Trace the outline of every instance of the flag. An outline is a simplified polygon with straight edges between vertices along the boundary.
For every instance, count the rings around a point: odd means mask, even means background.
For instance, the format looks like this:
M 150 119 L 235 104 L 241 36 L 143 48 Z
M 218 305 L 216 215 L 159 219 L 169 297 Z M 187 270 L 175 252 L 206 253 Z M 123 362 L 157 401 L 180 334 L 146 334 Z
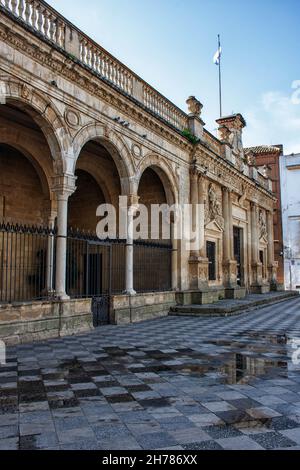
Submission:
M 222 50 L 221 46 L 219 46 L 217 51 L 214 56 L 213 60 L 216 65 L 219 65 L 220 63 L 221 56 L 222 54 Z

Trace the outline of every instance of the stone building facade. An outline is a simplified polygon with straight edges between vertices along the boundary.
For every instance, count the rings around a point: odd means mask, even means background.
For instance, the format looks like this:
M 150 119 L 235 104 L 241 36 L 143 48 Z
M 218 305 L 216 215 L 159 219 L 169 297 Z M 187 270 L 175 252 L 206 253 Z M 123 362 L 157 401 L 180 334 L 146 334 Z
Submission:
M 281 187 L 282 199 L 283 242 L 284 250 L 284 278 L 285 288 L 289 290 L 300 290 L 300 199 L 299 192 L 300 170 L 300 154 L 292 154 L 290 155 L 281 155 L 280 160 Z
M 248 158 L 252 158 L 256 168 L 258 169 L 272 180 L 273 190 L 276 199 L 276 203 L 274 211 L 274 216 L 273 220 L 274 224 L 274 237 L 275 261 L 278 263 L 277 278 L 278 285 L 283 286 L 284 282 L 283 232 L 282 227 L 282 216 L 281 193 L 280 159 L 283 152 L 283 145 L 278 145 L 276 146 L 259 146 L 245 149 L 245 152 Z
M 41 273 L 23 277 L 21 285 L 16 274 L 12 277 L 7 246 L 1 254 L 2 271 L 0 292 L 4 292 L 9 277 L 13 291 L 18 284 L 21 293 L 29 279 L 43 291 L 41 298 L 18 298 L 18 306 L 13 305 L 14 295 L 12 291 L 9 302 L 1 300 L 0 319 L 3 335 L 32 338 L 79 330 L 90 326 L 91 286 L 85 286 L 84 295 L 70 293 L 81 277 L 84 285 L 92 264 L 106 263 L 102 246 L 91 254 L 81 251 L 70 280 L 67 273 L 74 261 L 72 249 L 68 248 L 68 227 L 92 233 L 97 225 L 96 207 L 105 201 L 117 207 L 120 196 L 128 196 L 128 210 L 142 202 L 146 205 L 157 203 L 203 205 L 203 222 L 199 228 L 205 242 L 199 251 L 187 251 L 184 241 L 171 239 L 168 254 L 163 247 L 150 246 L 161 253 L 152 266 L 143 253 L 148 248 L 148 244 L 136 248 L 130 239 L 113 251 L 113 272 L 125 281 L 122 292 L 109 292 L 109 318 L 114 322 L 134 321 L 168 313 L 170 307 L 176 303 L 206 303 L 224 298 L 242 297 L 247 292 L 266 292 L 276 287 L 276 263 L 274 258 L 273 225 L 274 198 L 271 180 L 252 165 L 243 148 L 242 133 L 246 123 L 240 114 L 218 119 L 219 137 L 215 137 L 206 130 L 201 115 L 202 105 L 194 96 L 187 99 L 188 111 L 184 112 L 60 15 L 43 1 L 1 1 L 0 6 L 0 174 L 0 215 L 3 221 L 1 235 L 4 246 L 7 238 L 7 223 L 15 224 L 21 240 L 24 233 L 18 226 L 46 226 L 50 231 L 46 233 L 43 248 L 31 250 L 20 242 L 11 242 L 10 249 L 18 249 L 20 254 L 14 264 L 25 266 L 20 256 L 44 259 L 36 263 Z M 102 269 L 103 273 L 93 272 L 96 298 L 104 294 L 98 285 L 107 270 Z M 96 239 L 87 237 L 89 250 L 96 249 Z M 161 278 L 161 289 L 155 284 Z M 50 259 L 55 251 L 55 261 Z M 139 280 L 144 276 L 145 285 Z

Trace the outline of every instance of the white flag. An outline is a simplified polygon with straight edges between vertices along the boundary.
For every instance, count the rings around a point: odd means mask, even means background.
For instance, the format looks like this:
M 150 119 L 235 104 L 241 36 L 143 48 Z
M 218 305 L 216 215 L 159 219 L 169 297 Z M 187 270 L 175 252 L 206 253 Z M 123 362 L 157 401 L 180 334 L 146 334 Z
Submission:
M 216 65 L 219 65 L 220 63 L 220 59 L 222 54 L 222 50 L 221 46 L 220 46 L 214 56 L 213 60 Z

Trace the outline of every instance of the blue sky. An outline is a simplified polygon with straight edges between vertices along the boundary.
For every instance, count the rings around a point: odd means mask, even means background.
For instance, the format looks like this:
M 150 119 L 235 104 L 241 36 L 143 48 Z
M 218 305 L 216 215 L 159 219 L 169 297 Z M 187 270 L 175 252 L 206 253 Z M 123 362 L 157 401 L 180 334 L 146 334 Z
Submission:
M 215 133 L 215 120 L 218 116 L 218 69 L 211 60 L 217 48 L 217 33 L 221 34 L 223 53 L 223 115 L 241 111 L 248 123 L 244 138 L 244 145 L 276 144 L 283 143 L 286 153 L 300 152 L 300 103 L 292 99 L 293 94 L 292 83 L 300 79 L 299 60 L 299 36 L 300 0 L 252 0 L 248 2 L 232 0 L 121 0 L 49 0 L 50 4 L 75 24 L 180 107 L 186 111 L 186 98 L 190 95 L 196 95 L 204 104 L 203 117 L 209 130 Z

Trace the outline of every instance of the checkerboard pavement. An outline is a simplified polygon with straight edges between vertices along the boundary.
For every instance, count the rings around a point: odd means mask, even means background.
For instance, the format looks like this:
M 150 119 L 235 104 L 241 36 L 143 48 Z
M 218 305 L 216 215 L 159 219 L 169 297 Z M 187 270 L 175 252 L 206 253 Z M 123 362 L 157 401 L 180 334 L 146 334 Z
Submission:
M 161 449 L 165 450 L 246 449 L 300 449 L 300 365 L 291 359 L 295 351 L 290 340 L 300 338 L 300 298 L 233 317 L 206 318 L 172 317 L 127 326 L 104 326 L 88 334 L 8 348 L 7 366 L 0 366 L 0 449 L 107 449 L 112 450 Z

